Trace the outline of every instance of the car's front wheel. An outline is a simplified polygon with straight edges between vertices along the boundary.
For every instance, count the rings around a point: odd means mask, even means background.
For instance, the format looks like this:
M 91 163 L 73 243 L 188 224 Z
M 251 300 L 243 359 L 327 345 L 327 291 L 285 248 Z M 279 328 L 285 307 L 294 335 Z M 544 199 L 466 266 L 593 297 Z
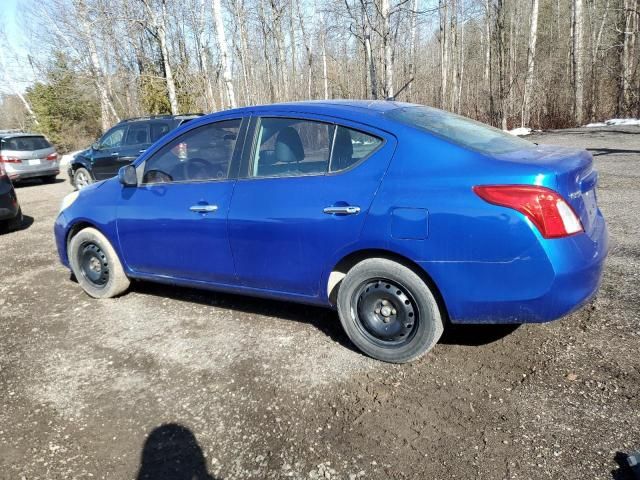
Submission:
M 107 238 L 100 232 L 93 228 L 85 228 L 71 238 L 68 248 L 68 255 L 71 268 L 78 282 L 87 294 L 95 298 L 112 298 L 126 291 L 130 284 L 118 256 Z
M 93 179 L 91 175 L 88 170 L 82 167 L 78 167 L 74 172 L 73 177 L 73 183 L 74 187 L 78 190 L 93 183 Z
M 443 323 L 437 302 L 432 292 L 422 278 L 409 268 L 396 262 L 382 258 L 373 258 L 362 261 L 350 269 L 341 283 L 338 293 L 338 311 L 342 325 L 352 342 L 362 351 L 373 358 L 387 362 L 402 363 L 414 360 L 426 353 L 436 344 L 443 332 Z

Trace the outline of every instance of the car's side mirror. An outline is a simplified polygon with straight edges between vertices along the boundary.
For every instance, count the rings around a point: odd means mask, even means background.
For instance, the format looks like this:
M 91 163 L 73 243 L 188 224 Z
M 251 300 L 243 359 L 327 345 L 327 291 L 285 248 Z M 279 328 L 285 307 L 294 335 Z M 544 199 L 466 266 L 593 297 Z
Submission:
M 137 175 L 136 168 L 132 165 L 127 165 L 120 168 L 118 172 L 118 176 L 120 183 L 124 186 L 137 186 L 138 182 L 137 181 Z
M 91 146 L 92 149 L 98 151 L 101 149 L 100 143 L 99 141 L 95 141 Z

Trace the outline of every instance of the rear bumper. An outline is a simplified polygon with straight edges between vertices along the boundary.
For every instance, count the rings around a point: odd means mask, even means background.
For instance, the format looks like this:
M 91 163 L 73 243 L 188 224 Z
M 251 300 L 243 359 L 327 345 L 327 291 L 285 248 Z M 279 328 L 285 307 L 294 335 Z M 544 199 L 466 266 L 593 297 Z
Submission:
M 428 263 L 423 264 L 441 290 L 452 323 L 538 323 L 556 320 L 578 309 L 594 297 L 600 285 L 604 264 L 608 250 L 608 235 L 606 223 L 599 213 L 593 229 L 589 234 L 584 233 L 563 239 L 541 240 L 539 250 L 532 250 L 509 262 L 497 263 L 468 262 L 454 263 L 436 266 Z
M 11 168 L 7 167 L 7 173 L 12 181 L 16 182 L 22 180 L 33 178 L 48 176 L 58 175 L 60 172 L 57 162 L 55 162 L 55 165 L 48 165 L 42 166 L 38 168 Z

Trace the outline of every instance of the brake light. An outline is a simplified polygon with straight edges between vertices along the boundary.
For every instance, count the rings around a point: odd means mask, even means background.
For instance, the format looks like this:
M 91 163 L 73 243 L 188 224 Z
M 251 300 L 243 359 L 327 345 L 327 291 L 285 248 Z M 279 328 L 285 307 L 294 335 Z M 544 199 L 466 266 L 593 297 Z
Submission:
M 0 155 L 0 163 L 21 163 L 21 159 L 20 159 L 16 157 L 12 157 L 4 155 Z
M 49 154 L 46 158 L 46 160 L 51 161 L 57 161 L 58 159 L 58 154 L 54 152 L 54 153 Z
M 529 185 L 491 185 L 489 186 L 478 186 L 472 187 L 475 193 L 489 203 L 514 209 L 525 215 L 539 230 L 545 238 L 559 238 L 569 236 L 583 231 L 582 224 L 574 211 L 558 193 L 545 187 Z

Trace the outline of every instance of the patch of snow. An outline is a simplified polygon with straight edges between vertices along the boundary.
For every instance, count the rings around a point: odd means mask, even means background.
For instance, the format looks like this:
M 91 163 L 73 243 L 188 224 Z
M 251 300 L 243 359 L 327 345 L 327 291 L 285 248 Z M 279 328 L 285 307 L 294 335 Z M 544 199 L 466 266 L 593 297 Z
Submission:
M 83 150 L 78 150 L 80 151 L 76 151 L 68 153 L 64 155 L 60 158 L 60 165 L 63 166 L 68 165 L 75 156 L 76 155 L 82 151 Z
M 532 130 L 531 128 L 525 127 L 520 127 L 510 130 L 508 130 L 508 134 L 509 133 L 516 136 L 525 136 L 531 134 Z
M 640 119 L 625 118 L 615 118 L 613 119 L 605 120 L 604 122 L 600 122 L 590 123 L 584 126 L 587 127 L 594 127 L 615 126 L 623 126 L 621 125 L 630 126 L 640 126 Z

